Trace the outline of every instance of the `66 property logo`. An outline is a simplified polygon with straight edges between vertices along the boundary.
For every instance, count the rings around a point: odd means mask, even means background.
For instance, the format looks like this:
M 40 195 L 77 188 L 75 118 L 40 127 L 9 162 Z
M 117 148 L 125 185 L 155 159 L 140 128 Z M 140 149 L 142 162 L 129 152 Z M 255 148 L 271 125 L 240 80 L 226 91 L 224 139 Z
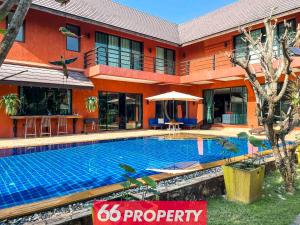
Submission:
M 119 225 L 123 224 L 134 225 L 171 225 L 175 224 L 186 225 L 206 225 L 207 218 L 206 217 L 206 201 L 98 201 L 94 203 L 93 214 L 94 225 Z

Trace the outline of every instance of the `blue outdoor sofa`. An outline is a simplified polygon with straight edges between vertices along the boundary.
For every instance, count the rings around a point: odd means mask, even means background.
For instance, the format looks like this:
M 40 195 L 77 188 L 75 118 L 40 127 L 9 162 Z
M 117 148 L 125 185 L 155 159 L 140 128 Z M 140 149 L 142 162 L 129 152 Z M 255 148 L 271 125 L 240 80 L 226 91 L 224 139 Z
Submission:
M 165 123 L 169 121 L 167 118 L 164 118 L 164 119 L 163 123 L 159 123 L 158 120 L 158 118 L 152 118 L 150 119 L 149 120 L 149 127 L 153 129 L 158 129 L 156 128 L 162 129 L 166 127 Z
M 198 126 L 197 119 L 191 118 L 178 118 L 177 117 L 176 122 L 181 122 L 182 124 L 183 122 L 182 127 L 188 129 L 196 128 Z M 164 118 L 164 122 L 162 123 L 158 123 L 158 118 L 153 118 L 149 119 L 149 127 L 153 129 L 162 129 L 166 127 L 165 123 L 170 121 L 166 118 Z

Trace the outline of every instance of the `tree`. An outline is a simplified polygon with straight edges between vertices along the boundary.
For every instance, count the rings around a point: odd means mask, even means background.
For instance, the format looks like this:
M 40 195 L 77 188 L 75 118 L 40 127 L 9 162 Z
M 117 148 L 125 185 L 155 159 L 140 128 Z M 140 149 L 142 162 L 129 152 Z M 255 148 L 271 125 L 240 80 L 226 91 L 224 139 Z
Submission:
M 0 21 L 1 21 L 6 18 L 6 17 L 10 12 L 14 14 L 13 15 L 8 27 L 4 32 L 4 36 L 0 44 L 0 68 L 6 58 L 8 53 L 12 46 L 23 23 L 29 9 L 32 3 L 32 0 L 4 0 L 0 6 Z M 59 3 L 63 6 L 69 3 L 71 1 L 69 0 L 53 0 Z
M 299 122 L 299 91 L 300 89 L 299 80 L 291 65 L 293 60 L 292 55 L 290 51 L 290 47 L 298 45 L 300 41 L 300 23 L 295 33 L 291 35 L 291 26 L 288 22 L 284 21 L 284 33 L 278 38 L 276 34 L 277 26 L 277 19 L 274 18 L 272 15 L 264 20 L 265 33 L 256 38 L 251 33 L 251 29 L 244 27 L 241 28 L 241 32 L 244 36 L 244 40 L 248 45 L 245 58 L 237 58 L 234 53 L 230 54 L 230 58 L 231 62 L 239 66 L 245 70 L 245 79 L 249 81 L 254 92 L 256 100 L 256 114 L 260 123 L 265 127 L 267 137 L 272 147 L 276 162 L 276 166 L 280 173 L 285 183 L 286 191 L 290 193 L 295 192 L 294 183 L 296 175 L 294 157 L 295 159 L 295 148 L 290 149 L 287 145 L 286 140 L 286 135 L 290 133 Z M 287 111 L 282 113 L 281 119 L 276 116 L 276 107 L 284 97 L 289 101 L 289 107 Z M 254 54 L 258 59 L 260 67 L 258 68 L 251 63 L 251 58 Z M 274 43 L 278 43 L 281 54 L 276 54 L 274 50 Z M 259 82 L 258 77 L 258 73 L 263 73 L 263 78 L 264 82 Z
M 8 26 L 7 30 L 4 32 L 4 36 L 0 44 L 0 66 L 1 66 L 6 58 L 8 53 L 12 46 L 22 25 L 26 15 L 29 9 L 32 2 L 32 0 L 4 0 L 4 1 L 0 6 L 0 21 L 1 21 L 6 18 L 6 17 L 11 10 L 15 8 L 11 21 Z

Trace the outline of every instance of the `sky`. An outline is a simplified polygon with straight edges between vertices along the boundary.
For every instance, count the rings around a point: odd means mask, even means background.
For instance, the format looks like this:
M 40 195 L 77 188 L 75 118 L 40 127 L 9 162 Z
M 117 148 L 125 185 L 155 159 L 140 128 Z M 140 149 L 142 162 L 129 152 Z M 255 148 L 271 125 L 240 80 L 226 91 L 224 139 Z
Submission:
M 237 0 L 112 0 L 133 8 L 146 12 L 152 15 L 160 17 L 167 20 L 171 22 L 177 23 L 177 24 L 185 22 L 197 17 L 205 14 L 223 6 L 227 5 L 236 1 Z

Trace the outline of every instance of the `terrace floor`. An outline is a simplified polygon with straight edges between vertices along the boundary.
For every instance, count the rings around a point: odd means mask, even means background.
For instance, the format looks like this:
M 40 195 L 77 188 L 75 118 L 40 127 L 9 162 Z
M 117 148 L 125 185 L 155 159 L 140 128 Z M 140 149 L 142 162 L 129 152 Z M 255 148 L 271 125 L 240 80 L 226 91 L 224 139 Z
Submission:
M 181 133 L 200 135 L 225 136 L 235 136 L 241 132 L 247 132 L 250 130 L 247 128 L 218 128 L 220 129 L 200 130 L 182 130 L 178 131 L 158 130 L 135 130 L 127 131 L 129 130 L 115 131 L 107 131 L 96 133 L 85 134 L 67 135 L 47 137 L 30 138 L 24 139 L 25 138 L 20 138 L 0 139 L 0 149 L 22 147 L 38 146 L 45 145 L 58 144 L 75 143 L 95 141 L 102 140 L 108 140 L 124 138 L 129 138 L 142 137 L 162 135 L 171 135 Z M 298 130 L 291 133 L 287 138 L 287 140 L 295 140 L 296 135 L 300 134 L 300 130 Z M 260 135 L 259 138 L 265 138 L 265 135 Z

